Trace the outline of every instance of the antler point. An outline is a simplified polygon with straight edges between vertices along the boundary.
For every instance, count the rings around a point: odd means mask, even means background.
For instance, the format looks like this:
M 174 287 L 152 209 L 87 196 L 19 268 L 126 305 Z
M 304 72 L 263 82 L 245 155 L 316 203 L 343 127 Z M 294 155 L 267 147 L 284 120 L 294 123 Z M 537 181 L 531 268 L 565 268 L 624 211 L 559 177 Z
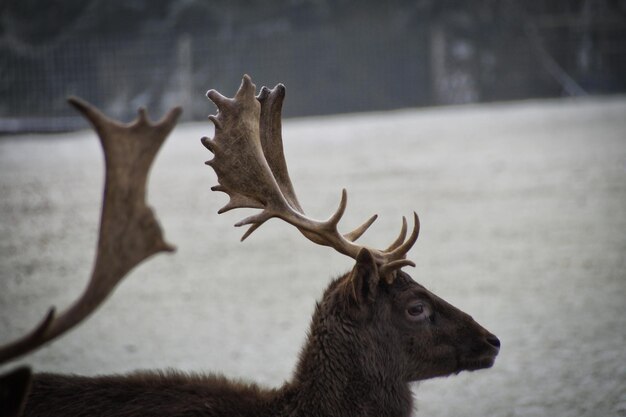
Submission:
M 261 102 L 265 101 L 269 96 L 270 94 L 270 90 L 265 86 L 263 86 L 260 91 L 257 97 L 257 101 L 258 100 Z
M 245 96 L 250 94 L 254 97 L 256 86 L 257 85 L 253 84 L 251 78 L 246 73 L 243 77 L 242 82 L 235 96 L 235 100 L 241 100 Z
M 378 215 L 376 214 L 372 216 L 365 222 L 360 226 L 351 232 L 343 236 L 350 242 L 354 242 L 362 236 L 377 219 Z
M 213 153 L 215 153 L 215 149 L 216 145 L 214 141 L 209 138 L 205 136 L 201 138 L 201 142 L 205 148 L 206 148 Z
M 216 129 L 223 129 L 223 125 L 221 121 L 219 120 L 217 115 L 209 115 L 208 118 L 214 125 Z
M 415 211 L 413 212 L 414 216 L 414 226 L 417 230 L 417 234 L 419 234 L 420 226 L 420 222 L 418 214 Z
M 256 223 L 251 225 L 249 229 L 245 232 L 240 241 L 242 242 L 250 236 L 255 230 L 261 226 L 262 222 L 258 223 Z
M 336 211 L 326 223 L 328 225 L 330 225 L 336 228 L 337 225 L 343 216 L 345 212 L 347 205 L 347 189 L 343 188 L 340 202 L 339 206 Z
M 398 260 L 392 261 L 381 266 L 379 270 L 380 275 L 383 276 L 387 284 L 392 284 L 396 276 L 396 272 L 402 268 L 408 266 L 415 267 L 415 263 L 409 260 L 405 259 Z
M 286 92 L 286 87 L 281 83 L 280 83 L 276 85 L 275 88 L 281 96 L 284 96 Z
M 159 250 L 164 252 L 168 252 L 171 253 L 176 252 L 177 249 L 176 246 L 170 244 L 164 241 L 163 241 L 161 242 L 160 243 Z

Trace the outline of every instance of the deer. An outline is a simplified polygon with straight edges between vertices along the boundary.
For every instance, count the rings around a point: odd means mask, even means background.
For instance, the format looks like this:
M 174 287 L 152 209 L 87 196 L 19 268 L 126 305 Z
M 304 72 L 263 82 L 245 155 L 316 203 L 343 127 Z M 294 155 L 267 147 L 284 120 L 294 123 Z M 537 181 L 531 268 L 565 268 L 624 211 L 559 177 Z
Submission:
M 139 371 L 128 374 L 90 377 L 47 373 L 29 373 L 20 368 L 11 377 L 27 387 L 24 402 L 16 401 L 15 415 L 32 416 L 168 416 L 331 417 L 409 417 L 415 408 L 410 384 L 418 381 L 493 367 L 501 346 L 499 339 L 479 324 L 469 315 L 445 301 L 415 281 L 403 268 L 416 265 L 406 257 L 419 236 L 420 222 L 415 212 L 411 233 L 405 217 L 398 237 L 387 247 L 379 249 L 355 243 L 378 218 L 373 216 L 349 233 L 341 234 L 337 227 L 347 208 L 347 191 L 343 188 L 338 208 L 327 220 L 321 221 L 307 216 L 297 198 L 289 174 L 283 149 L 281 112 L 286 89 L 281 83 L 271 89 L 263 86 L 258 95 L 250 77 L 244 74 L 241 85 L 232 99 L 212 89 L 206 95 L 218 108 L 217 114 L 209 116 L 215 128 L 213 138 L 203 137 L 201 141 L 214 157 L 205 163 L 215 171 L 218 184 L 211 190 L 226 193 L 229 200 L 217 213 L 244 208 L 261 210 L 235 224 L 248 227 L 242 237 L 242 242 L 269 219 L 277 218 L 295 227 L 308 241 L 331 248 L 355 261 L 351 270 L 332 280 L 315 306 L 308 333 L 291 378 L 280 387 L 268 388 L 246 381 L 232 380 L 215 373 L 185 373 L 174 371 Z M 83 105 L 78 107 L 97 122 L 92 121 L 101 137 L 110 135 L 110 130 L 96 125 L 120 125 L 107 121 L 95 110 Z M 52 317 L 45 319 L 26 344 L 29 350 L 46 340 Z M 162 238 L 152 220 L 148 226 L 156 243 L 142 242 L 153 249 L 148 253 L 173 250 Z M 129 269 L 119 268 L 107 275 L 105 287 L 109 291 Z M 177 116 L 174 109 L 156 129 L 161 133 L 168 131 Z M 85 300 L 91 312 L 105 296 Z M 5 348 L 0 349 L 0 363 L 8 357 Z M 146 257 L 129 255 L 135 262 Z M 126 159 L 129 153 L 112 156 Z M 147 142 L 163 142 L 160 137 Z M 141 177 L 145 188 L 146 174 Z

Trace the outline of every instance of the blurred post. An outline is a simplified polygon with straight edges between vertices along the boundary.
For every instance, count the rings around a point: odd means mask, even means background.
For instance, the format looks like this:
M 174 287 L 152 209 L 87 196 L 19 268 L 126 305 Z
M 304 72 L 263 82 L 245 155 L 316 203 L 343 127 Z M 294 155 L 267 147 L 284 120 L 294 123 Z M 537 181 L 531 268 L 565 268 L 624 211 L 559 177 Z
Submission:
M 188 34 L 183 34 L 178 37 L 177 48 L 177 75 L 179 87 L 178 92 L 178 103 L 172 103 L 172 105 L 176 104 L 182 106 L 185 111 L 182 116 L 186 121 L 192 118 L 193 74 L 192 37 Z
M 445 54 L 446 46 L 445 35 L 442 27 L 438 24 L 432 24 L 430 31 L 430 62 L 431 80 L 433 104 L 444 104 L 446 103 L 444 91 L 444 86 L 446 75 L 446 69 Z

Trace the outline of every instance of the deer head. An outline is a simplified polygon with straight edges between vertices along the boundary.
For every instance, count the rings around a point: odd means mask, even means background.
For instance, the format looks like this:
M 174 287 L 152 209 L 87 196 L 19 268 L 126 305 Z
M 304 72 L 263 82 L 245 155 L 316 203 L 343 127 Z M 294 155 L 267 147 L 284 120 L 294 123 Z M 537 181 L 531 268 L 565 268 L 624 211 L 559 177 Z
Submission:
M 327 397 L 328 415 L 336 415 L 338 410 L 345 407 L 338 415 L 353 415 L 348 410 L 363 409 L 370 400 L 373 407 L 380 406 L 391 397 L 385 393 L 393 391 L 398 394 L 385 408 L 385 415 L 405 415 L 411 398 L 406 383 L 414 381 L 492 366 L 500 348 L 500 341 L 466 314 L 438 297 L 416 282 L 399 268 L 415 265 L 405 256 L 418 238 L 419 220 L 415 213 L 413 230 L 408 239 L 406 219 L 397 239 L 386 249 L 376 249 L 354 243 L 377 218 L 372 217 L 356 230 L 344 235 L 338 232 L 337 226 L 346 208 L 346 192 L 344 188 L 339 208 L 327 221 L 314 220 L 306 216 L 295 194 L 287 169 L 282 146 L 280 111 L 285 94 L 285 86 L 279 85 L 271 90 L 263 88 L 255 98 L 255 87 L 248 76 L 244 76 L 241 86 L 233 98 L 228 98 L 211 89 L 206 95 L 218 106 L 218 115 L 209 116 L 215 126 L 215 138 L 202 138 L 202 143 L 215 155 L 208 163 L 216 172 L 219 184 L 211 189 L 227 193 L 231 199 L 219 212 L 244 207 L 260 209 L 259 213 L 240 221 L 236 226 L 251 225 L 241 240 L 247 237 L 270 218 L 279 218 L 294 226 L 307 238 L 315 243 L 328 246 L 356 260 L 353 270 L 332 282 L 317 307 L 312 322 L 309 339 L 302 353 L 294 381 L 299 390 L 308 389 Z M 394 405 L 403 404 L 396 414 L 388 412 Z M 320 398 L 309 394 L 305 399 Z M 303 409 L 314 406 L 300 404 Z
M 292 384 L 294 390 L 309 393 L 302 396 L 296 408 L 306 415 L 306 410 L 321 409 L 323 415 L 350 416 L 410 416 L 413 408 L 410 383 L 431 378 L 491 367 L 500 349 L 499 340 L 473 320 L 470 316 L 449 304 L 416 282 L 406 273 L 399 271 L 390 285 L 381 275 L 374 257 L 365 249 L 360 253 L 352 270 L 331 283 L 316 307 L 306 343 L 301 353 Z
M 354 267 L 350 272 L 331 283 L 318 306 L 313 322 L 313 334 L 324 332 L 340 339 L 334 346 L 342 346 L 341 339 L 351 339 L 351 356 L 366 359 L 361 365 L 365 368 L 375 369 L 376 373 L 394 363 L 398 365 L 397 372 L 404 382 L 409 382 L 447 375 L 465 370 L 475 370 L 492 366 L 500 348 L 499 340 L 473 320 L 469 315 L 454 307 L 419 284 L 403 271 L 398 271 L 394 280 L 390 283 L 383 279 L 376 262 L 367 249 L 363 249 L 358 256 Z M 355 344 L 351 334 L 360 334 Z M 357 353 L 370 351 L 370 355 Z

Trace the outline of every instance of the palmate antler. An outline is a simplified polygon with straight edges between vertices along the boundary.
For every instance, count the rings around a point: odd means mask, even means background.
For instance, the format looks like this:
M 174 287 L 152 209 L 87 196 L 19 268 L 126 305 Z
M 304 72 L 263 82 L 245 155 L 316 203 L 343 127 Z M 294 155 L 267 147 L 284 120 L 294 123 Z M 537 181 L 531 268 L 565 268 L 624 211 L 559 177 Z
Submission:
M 254 208 L 262 211 L 239 222 L 234 226 L 251 225 L 243 236 L 242 241 L 270 218 L 277 217 L 296 227 L 305 237 L 318 244 L 331 247 L 341 253 L 356 259 L 359 252 L 365 247 L 354 243 L 371 225 L 378 216 L 373 216 L 362 225 L 350 233 L 343 235 L 338 232 L 337 226 L 345 211 L 347 203 L 347 191 L 343 190 L 339 207 L 327 221 L 317 221 L 306 216 L 295 194 L 288 172 L 283 151 L 281 128 L 281 112 L 285 91 L 284 86 L 280 84 L 270 91 L 264 86 L 255 98 L 256 87 L 248 76 L 244 75 L 242 83 L 234 98 L 226 98 L 213 89 L 206 94 L 218 107 L 218 115 L 208 116 L 215 126 L 215 137 L 211 139 L 206 137 L 202 138 L 202 144 L 214 154 L 214 158 L 205 163 L 215 169 L 219 184 L 211 189 L 215 191 L 221 191 L 229 194 L 230 200 L 218 213 L 222 213 L 235 208 Z M 406 265 L 414 266 L 413 262 L 405 259 L 407 253 L 416 241 L 419 231 L 419 219 L 414 212 L 414 227 L 411 234 L 407 239 L 407 223 L 404 217 L 400 236 L 385 250 L 368 248 L 379 266 L 381 274 L 391 281 L 395 275 L 394 271 Z
M 107 297 L 130 270 L 147 258 L 160 252 L 171 252 L 175 248 L 164 241 L 161 228 L 154 213 L 146 204 L 146 187 L 149 170 L 161 146 L 175 125 L 182 109 L 173 108 L 163 119 L 156 123 L 149 122 L 144 109 L 140 109 L 138 118 L 131 124 L 122 124 L 109 118 L 91 105 L 77 98 L 70 98 L 69 102 L 89 120 L 98 134 L 104 152 L 106 169 L 104 193 L 100 227 L 95 263 L 90 281 L 82 295 L 67 309 L 57 314 L 52 307 L 40 324 L 28 334 L 0 348 L 0 364 L 15 358 L 39 347 L 74 327 L 92 313 Z

